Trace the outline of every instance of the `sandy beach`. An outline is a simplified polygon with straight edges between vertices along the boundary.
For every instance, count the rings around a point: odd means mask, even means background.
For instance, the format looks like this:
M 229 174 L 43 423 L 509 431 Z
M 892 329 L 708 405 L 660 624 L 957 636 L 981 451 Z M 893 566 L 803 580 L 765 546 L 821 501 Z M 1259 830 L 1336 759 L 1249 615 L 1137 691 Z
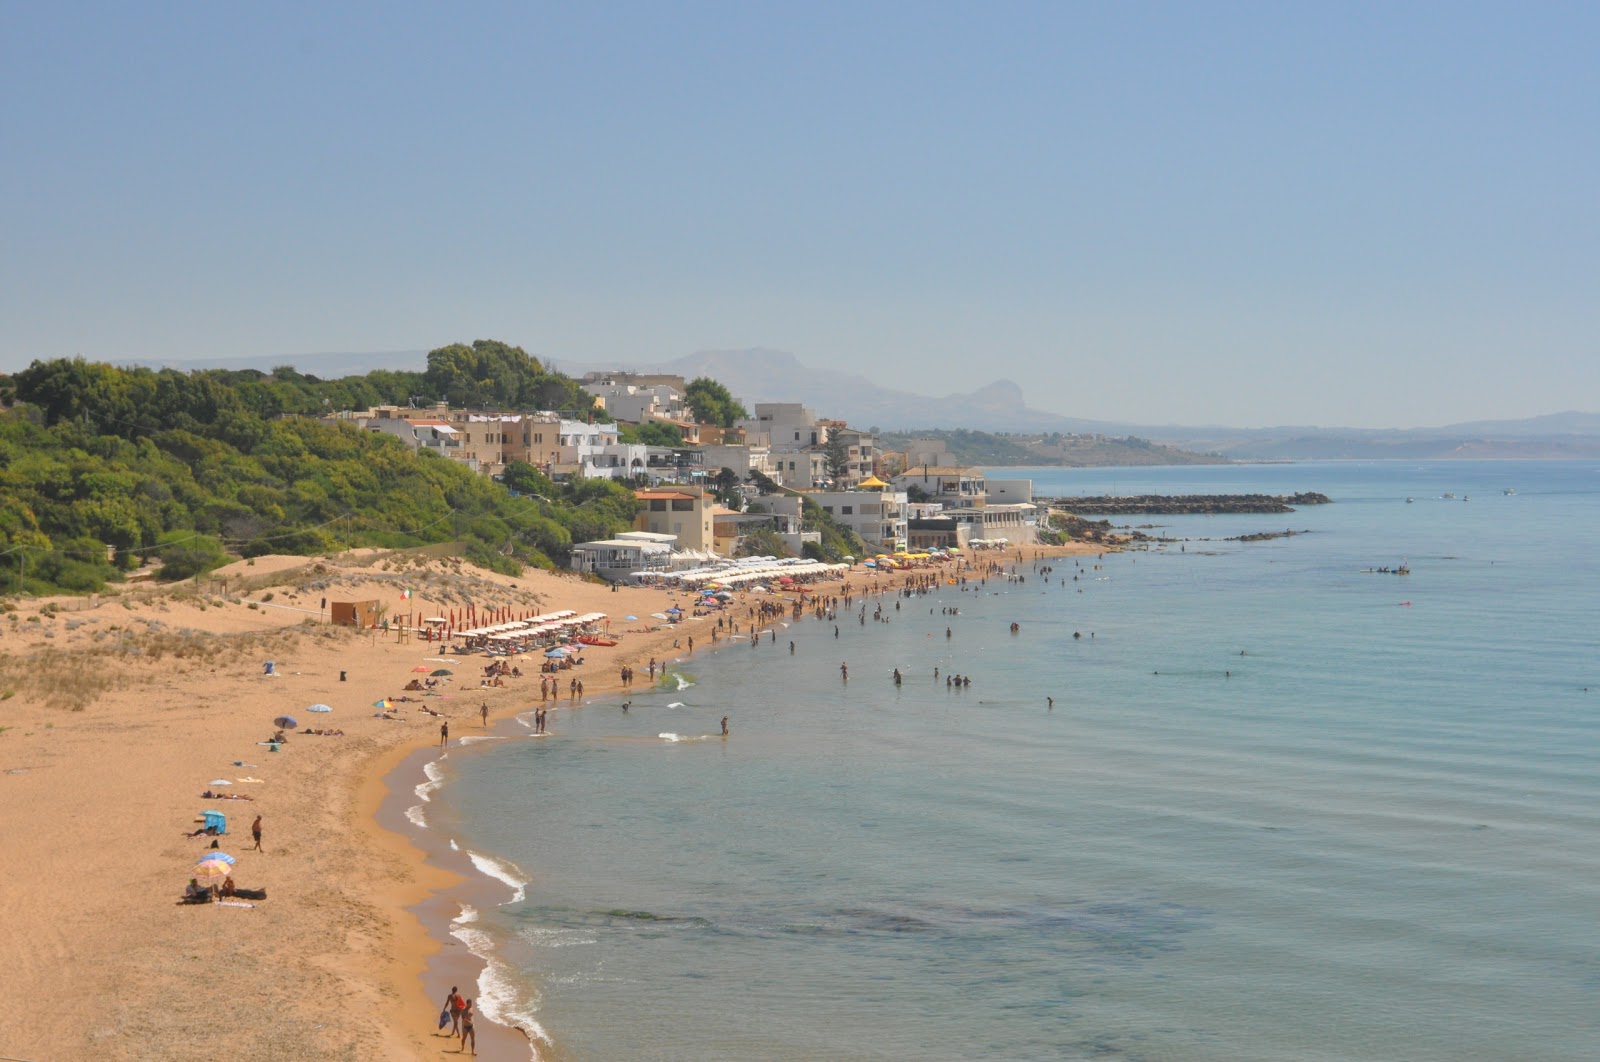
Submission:
M 376 600 L 391 621 L 495 607 L 526 613 L 566 608 L 608 613 L 618 646 L 592 649 L 580 670 L 587 701 L 617 692 L 620 666 L 683 656 L 674 639 L 711 651 L 711 618 L 688 618 L 676 629 L 647 618 L 668 606 L 667 590 L 611 587 L 565 574 L 532 571 L 510 578 L 423 553 L 355 552 L 330 558 L 266 557 L 235 563 L 193 584 L 82 598 L 28 599 L 0 617 L 0 928 L 8 944 L 0 991 L 33 1002 L 0 1035 L 0 1055 L 21 1059 L 430 1058 L 456 1053 L 457 1041 L 435 1035 L 434 1018 L 451 983 L 474 995 L 477 960 L 428 932 L 454 913 L 440 898 L 465 867 L 435 865 L 396 826 L 385 780 L 413 755 L 438 744 L 442 721 L 455 737 L 484 733 L 479 705 L 488 704 L 490 725 L 539 701 L 537 667 L 502 688 L 478 689 L 482 656 L 447 657 L 438 645 L 400 634 L 331 625 L 323 602 Z M 213 842 L 236 859 L 236 885 L 268 892 L 251 906 L 179 903 L 193 865 Z M 386 720 L 372 702 L 397 695 L 424 668 L 453 670 L 440 696 L 399 703 Z M 479 1023 L 479 1055 L 529 1058 L 522 1034 Z M 305 728 L 344 731 L 336 737 L 294 732 L 277 753 L 263 743 L 285 713 Z M 192 836 L 206 810 L 227 815 L 225 837 Z M 1025 557 L 1099 551 L 1087 547 L 1024 548 Z M 262 851 L 254 851 L 250 823 L 262 817 Z M 203 799 L 206 790 L 250 799 Z M 869 577 L 852 574 L 858 593 Z M 900 579 L 876 577 L 885 590 Z

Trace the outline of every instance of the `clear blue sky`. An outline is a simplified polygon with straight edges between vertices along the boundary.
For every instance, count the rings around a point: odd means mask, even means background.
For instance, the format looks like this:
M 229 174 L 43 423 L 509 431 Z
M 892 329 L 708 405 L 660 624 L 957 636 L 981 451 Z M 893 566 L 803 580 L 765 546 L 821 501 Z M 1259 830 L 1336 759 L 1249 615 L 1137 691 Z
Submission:
M 561 363 L 657 361 L 698 350 L 764 346 L 936 395 L 1008 377 L 1026 386 L 1031 405 L 1071 415 L 1136 422 L 1413 426 L 1600 406 L 1600 4 L 970 3 L 26 4 L 0 6 L 0 369 L 18 369 L 36 357 L 191 358 L 417 349 L 478 337 L 502 338 Z

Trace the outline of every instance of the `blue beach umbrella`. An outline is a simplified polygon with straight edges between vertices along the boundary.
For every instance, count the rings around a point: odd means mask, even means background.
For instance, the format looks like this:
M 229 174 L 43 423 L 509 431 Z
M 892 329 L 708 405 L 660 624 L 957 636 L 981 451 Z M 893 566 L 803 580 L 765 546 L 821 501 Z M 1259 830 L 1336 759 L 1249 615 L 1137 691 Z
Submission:
M 292 729 L 298 726 L 297 720 L 293 717 L 285 716 L 279 716 L 273 720 L 273 725 L 281 729 Z
M 624 621 L 637 621 L 638 617 L 635 615 L 628 615 L 624 617 Z

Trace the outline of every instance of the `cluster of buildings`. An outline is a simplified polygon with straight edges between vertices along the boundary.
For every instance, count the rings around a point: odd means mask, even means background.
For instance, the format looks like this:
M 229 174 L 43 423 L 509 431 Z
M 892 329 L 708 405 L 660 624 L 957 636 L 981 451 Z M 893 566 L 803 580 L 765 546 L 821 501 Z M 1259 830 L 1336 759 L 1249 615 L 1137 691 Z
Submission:
M 499 478 L 512 462 L 526 462 L 556 480 L 573 477 L 617 479 L 635 486 L 642 508 L 634 530 L 610 540 L 575 545 L 572 566 L 617 580 L 641 572 L 660 572 L 734 554 L 741 538 L 756 530 L 773 532 L 796 554 L 821 535 L 803 530 L 805 501 L 811 501 L 878 553 L 1033 541 L 1039 515 L 1029 479 L 991 479 L 975 468 L 958 466 L 938 440 L 916 440 L 904 451 L 880 450 L 873 433 L 821 417 L 800 403 L 756 403 L 752 416 L 726 428 L 697 424 L 683 401 L 686 385 L 682 377 L 618 372 L 586 374 L 581 383 L 594 400 L 593 411 L 506 411 L 384 406 L 338 416 L 366 430 L 393 435 L 411 447 L 464 463 L 478 474 Z M 671 447 L 622 442 L 618 426 L 622 425 L 670 424 L 684 442 Z M 730 472 L 745 502 L 737 509 L 720 505 L 713 482 L 726 482 Z M 616 423 L 594 421 L 601 409 Z

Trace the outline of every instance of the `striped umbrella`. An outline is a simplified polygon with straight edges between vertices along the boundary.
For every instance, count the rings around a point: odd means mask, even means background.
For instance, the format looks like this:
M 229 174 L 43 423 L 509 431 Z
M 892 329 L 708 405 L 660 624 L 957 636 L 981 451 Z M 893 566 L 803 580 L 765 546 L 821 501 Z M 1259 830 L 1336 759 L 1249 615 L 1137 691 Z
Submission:
M 231 875 L 235 861 L 233 857 L 224 853 L 217 852 L 210 854 L 196 863 L 193 869 L 193 876 L 203 884 L 219 883 L 224 879 Z

